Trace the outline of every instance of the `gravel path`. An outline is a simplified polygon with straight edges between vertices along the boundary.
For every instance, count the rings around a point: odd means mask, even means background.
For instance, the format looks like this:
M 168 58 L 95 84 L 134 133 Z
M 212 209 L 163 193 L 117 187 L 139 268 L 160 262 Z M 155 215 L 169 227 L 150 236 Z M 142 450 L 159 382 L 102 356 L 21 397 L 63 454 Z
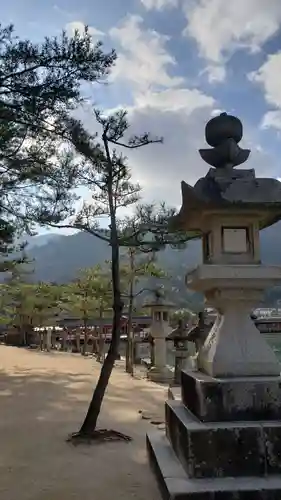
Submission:
M 114 371 L 100 420 L 101 427 L 111 427 L 134 437 L 132 443 L 109 443 L 105 445 L 80 446 L 76 447 L 66 443 L 65 439 L 69 433 L 78 430 L 86 411 L 90 396 L 100 368 L 96 362 L 88 358 L 84 359 L 79 355 L 60 353 L 39 353 L 11 347 L 0 346 L 0 435 L 1 439 L 0 458 L 0 500 L 113 500 L 161 500 L 155 482 L 148 466 L 145 447 L 145 432 L 152 427 L 148 419 L 142 420 L 139 409 L 157 420 L 162 420 L 167 389 L 144 380 L 133 380 L 118 366 Z

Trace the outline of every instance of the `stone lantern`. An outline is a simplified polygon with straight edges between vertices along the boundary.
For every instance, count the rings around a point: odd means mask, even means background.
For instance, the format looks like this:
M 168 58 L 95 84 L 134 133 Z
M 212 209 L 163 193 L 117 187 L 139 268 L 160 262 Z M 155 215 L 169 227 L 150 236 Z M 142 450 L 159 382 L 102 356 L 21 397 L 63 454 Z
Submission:
M 263 336 L 260 335 L 250 317 L 250 312 L 262 297 L 266 289 L 280 283 L 281 269 L 271 266 L 261 265 L 259 230 L 269 226 L 281 217 L 281 183 L 274 179 L 257 179 L 254 170 L 233 169 L 248 158 L 250 151 L 241 149 L 236 142 L 242 138 L 242 124 L 237 118 L 224 114 L 209 121 L 206 127 L 206 139 L 213 149 L 204 149 L 199 151 L 203 159 L 208 163 L 217 167 L 210 169 L 205 177 L 201 179 L 192 187 L 182 181 L 182 206 L 178 215 L 174 217 L 172 223 L 174 228 L 189 231 L 196 231 L 202 236 L 203 256 L 203 264 L 186 275 L 186 286 L 205 295 L 207 303 L 218 311 L 217 319 L 198 357 L 198 367 L 211 376 L 240 376 L 279 375 L 280 367 L 276 357 Z
M 281 497 L 281 388 L 280 365 L 273 351 L 256 327 L 250 313 L 260 301 L 265 289 L 281 284 L 281 266 L 262 265 L 260 258 L 260 230 L 271 225 L 281 219 L 281 181 L 256 177 L 254 169 L 235 168 L 246 161 L 251 152 L 238 146 L 242 136 L 242 124 L 238 118 L 224 113 L 208 122 L 205 129 L 206 140 L 212 149 L 199 150 L 202 159 L 212 166 L 204 177 L 199 180 L 193 187 L 182 181 L 182 206 L 179 213 L 171 219 L 171 229 L 182 230 L 201 237 L 203 248 L 203 263 L 186 275 L 186 285 L 194 291 L 204 293 L 207 304 L 217 309 L 217 317 L 203 345 L 199 345 L 197 371 L 183 370 L 181 382 L 181 400 L 166 401 L 166 435 L 160 432 L 148 435 L 147 442 L 150 457 L 166 498 L 180 499 L 199 498 L 205 499 L 268 500 Z
M 175 385 L 179 385 L 181 377 L 181 372 L 185 367 L 186 360 L 188 355 L 188 347 L 187 343 L 188 337 L 187 329 L 185 328 L 184 323 L 182 319 L 178 320 L 178 325 L 167 337 L 167 341 L 173 341 L 174 345 L 175 363 L 174 381 Z
M 151 316 L 152 320 L 150 329 L 150 333 L 153 340 L 154 358 L 154 363 L 150 368 L 148 372 L 148 378 L 153 381 L 158 382 L 168 382 L 174 377 L 167 365 L 167 355 L 166 338 L 169 332 L 169 311 L 174 308 L 174 304 L 166 300 L 163 295 L 159 290 L 155 290 L 153 299 L 146 301 L 143 307 L 151 309 Z
M 195 345 L 196 353 L 198 353 L 200 348 L 204 343 L 210 330 L 210 329 L 205 323 L 204 314 L 203 312 L 199 312 L 198 317 L 198 321 L 197 325 L 192 328 L 188 331 L 187 338 L 188 341 L 194 343 Z

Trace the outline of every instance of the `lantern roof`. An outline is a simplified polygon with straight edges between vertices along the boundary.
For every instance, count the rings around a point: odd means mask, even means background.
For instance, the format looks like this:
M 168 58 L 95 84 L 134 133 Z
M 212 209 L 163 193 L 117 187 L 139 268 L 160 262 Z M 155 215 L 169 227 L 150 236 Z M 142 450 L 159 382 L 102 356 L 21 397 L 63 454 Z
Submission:
M 170 229 L 190 231 L 190 237 L 202 236 L 202 220 L 208 212 L 227 211 L 233 213 L 257 211 L 260 228 L 266 227 L 281 219 L 281 182 L 272 178 L 257 178 L 254 169 L 238 169 L 234 168 L 245 162 L 250 154 L 250 150 L 241 148 L 238 144 L 242 138 L 243 130 L 241 121 L 236 117 L 223 113 L 208 122 L 205 129 L 206 142 L 213 148 L 199 150 L 201 158 L 211 166 L 205 177 L 200 178 L 193 187 L 182 180 L 181 186 L 182 196 L 182 205 L 178 214 L 170 219 Z
M 165 299 L 164 293 L 161 289 L 157 289 L 153 291 L 153 294 L 151 298 L 146 300 L 145 301 L 142 307 L 147 308 L 156 308 L 158 307 L 162 309 L 171 309 L 175 307 L 175 304 Z
M 184 321 L 180 319 L 176 328 L 172 330 L 173 331 L 169 333 L 166 338 L 168 340 L 187 340 L 188 338 L 188 332 L 183 322 Z

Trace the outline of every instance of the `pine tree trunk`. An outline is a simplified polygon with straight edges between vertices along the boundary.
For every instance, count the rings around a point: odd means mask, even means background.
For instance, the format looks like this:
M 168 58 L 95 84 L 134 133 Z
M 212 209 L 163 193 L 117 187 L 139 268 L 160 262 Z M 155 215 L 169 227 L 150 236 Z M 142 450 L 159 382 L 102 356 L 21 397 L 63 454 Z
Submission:
M 87 323 L 87 319 L 84 319 L 84 340 L 83 349 L 82 353 L 84 357 L 85 356 L 87 352 L 88 342 L 88 332 Z
M 22 344 L 23 346 L 27 346 L 27 336 L 26 331 L 24 328 L 21 333 L 22 340 Z
M 134 346 L 133 345 L 133 341 L 132 320 L 133 310 L 134 288 L 134 266 L 135 268 L 134 250 L 129 249 L 129 258 L 130 272 L 129 295 L 128 320 L 127 329 L 126 357 L 126 361 L 125 368 L 126 372 L 133 376 L 134 372 L 133 353 Z
M 98 346 L 97 361 L 102 362 L 103 360 L 104 351 L 105 343 L 104 335 L 104 330 L 102 329 L 99 333 L 98 342 Z
M 132 375 L 133 377 L 134 371 L 133 349 L 134 347 L 132 325 L 133 303 L 133 299 L 132 290 L 130 290 L 130 295 L 128 313 L 127 335 L 126 352 L 126 372 Z M 132 288 L 130 285 L 130 289 Z
M 114 340 L 112 336 L 112 339 L 108 353 L 103 363 L 98 381 L 94 391 L 92 399 L 86 416 L 79 433 L 83 435 L 91 435 L 95 430 L 97 425 L 97 421 L 100 413 L 103 400 L 105 393 L 114 365 L 117 356 L 118 350 L 119 340 L 117 335 Z
M 80 328 L 77 333 L 77 330 L 75 334 L 76 342 L 76 349 L 78 353 L 81 353 L 80 337 Z
M 121 295 L 120 288 L 118 285 L 119 281 L 117 281 L 117 290 L 114 290 L 114 305 L 113 303 L 114 310 L 111 341 L 108 353 L 103 363 L 98 381 L 94 391 L 92 399 L 88 409 L 87 414 L 80 430 L 79 434 L 83 436 L 91 436 L 95 431 L 103 400 L 105 393 L 118 353 L 120 338 L 120 333 L 122 312 L 123 304 L 121 300 Z M 113 257 L 112 262 L 112 273 L 116 273 L 119 279 L 119 250 L 117 247 L 117 254 L 118 258 L 117 263 L 117 274 L 113 264 L 116 264 Z M 114 253 L 113 248 L 111 253 Z
M 102 362 L 103 361 L 103 357 L 105 345 L 105 335 L 104 328 L 102 325 L 103 314 L 103 310 L 101 306 L 100 308 L 99 315 L 100 323 L 97 340 L 97 358 L 96 358 L 98 362 Z
M 67 351 L 67 338 L 68 332 L 65 330 L 63 330 L 62 335 L 62 350 L 63 352 Z
M 50 330 L 50 329 L 47 330 L 46 339 L 46 348 L 47 352 L 51 352 L 52 338 L 52 334 Z
M 124 304 L 121 298 L 120 277 L 119 254 L 119 244 L 116 220 L 116 210 L 112 187 L 112 164 L 106 136 L 104 133 L 103 138 L 109 168 L 108 193 L 108 199 L 110 211 L 111 233 L 111 268 L 112 278 L 113 300 L 113 310 L 112 337 L 108 353 L 103 363 L 100 374 L 86 417 L 78 434 L 87 437 L 91 437 L 96 429 L 98 417 L 100 413 L 103 400 L 119 349 L 120 335 L 122 312 Z
M 92 344 L 92 353 L 93 355 L 97 355 L 98 353 L 98 339 L 97 334 L 98 336 L 97 329 L 96 327 L 95 327 L 92 339 L 93 343 Z

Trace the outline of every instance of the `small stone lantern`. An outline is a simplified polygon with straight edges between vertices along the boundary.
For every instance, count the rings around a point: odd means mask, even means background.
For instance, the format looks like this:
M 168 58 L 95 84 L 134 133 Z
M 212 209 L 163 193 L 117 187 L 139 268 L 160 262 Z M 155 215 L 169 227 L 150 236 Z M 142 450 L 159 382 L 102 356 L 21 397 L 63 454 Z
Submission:
M 209 331 L 210 333 L 210 328 L 205 322 L 204 312 L 200 311 L 198 315 L 198 321 L 197 325 L 193 327 L 188 331 L 187 336 L 187 341 L 193 343 L 195 347 L 195 354 L 189 357 L 192 369 L 197 369 L 197 360 L 200 348 L 202 348 L 207 338 Z
M 134 338 L 133 347 L 133 351 L 134 355 L 133 356 L 134 364 L 141 364 L 142 354 L 142 350 L 141 348 L 142 344 L 142 340 L 143 339 L 139 338 L 137 340 L 136 335 L 139 334 L 142 330 L 139 325 L 135 325 L 132 329 L 133 329 L 133 340 Z
M 166 301 L 162 293 L 158 290 L 155 290 L 153 299 L 146 301 L 143 307 L 151 309 L 151 314 L 152 320 L 150 329 L 150 333 L 154 343 L 154 363 L 150 368 L 148 372 L 148 378 L 153 381 L 158 382 L 168 382 L 174 377 L 167 365 L 167 355 L 166 338 L 169 332 L 169 311 L 174 308 L 174 304 L 168 301 Z
M 207 337 L 207 335 L 210 330 L 205 323 L 204 318 L 204 314 L 203 312 L 199 312 L 198 317 L 198 321 L 197 325 L 192 328 L 188 331 L 187 338 L 188 341 L 194 343 L 195 345 L 196 352 L 197 354 L 200 348 L 204 343 Z
M 181 372 L 185 367 L 186 360 L 188 355 L 188 348 L 187 343 L 188 337 L 187 330 L 184 325 L 183 319 L 178 320 L 178 325 L 167 337 L 167 341 L 173 340 L 174 344 L 175 364 L 174 381 L 175 385 L 180 385 Z

